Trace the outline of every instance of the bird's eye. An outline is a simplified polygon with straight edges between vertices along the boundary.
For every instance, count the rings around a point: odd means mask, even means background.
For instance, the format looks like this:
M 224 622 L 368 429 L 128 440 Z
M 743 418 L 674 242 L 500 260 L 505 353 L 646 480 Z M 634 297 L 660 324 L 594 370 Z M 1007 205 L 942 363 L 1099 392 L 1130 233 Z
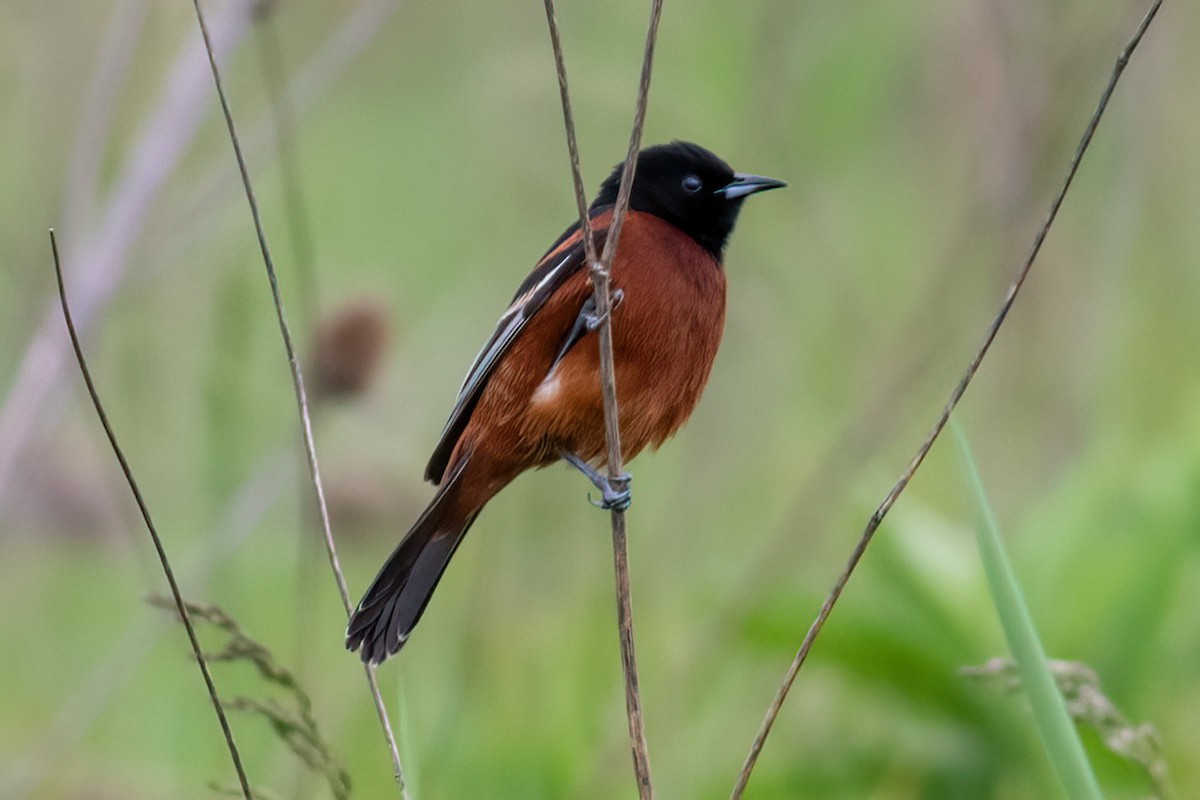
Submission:
M 702 182 L 700 178 L 694 175 L 688 175 L 683 178 L 681 185 L 684 190 L 689 193 L 697 193 L 702 187 Z

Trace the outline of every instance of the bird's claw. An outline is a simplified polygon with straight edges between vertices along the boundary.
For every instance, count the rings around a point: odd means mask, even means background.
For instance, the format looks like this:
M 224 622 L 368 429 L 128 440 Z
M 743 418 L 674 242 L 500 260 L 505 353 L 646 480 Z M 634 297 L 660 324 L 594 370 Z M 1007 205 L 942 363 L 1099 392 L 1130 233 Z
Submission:
M 627 472 L 614 479 L 603 479 L 603 486 L 598 481 L 597 486 L 602 492 L 602 499 L 598 501 L 593 499 L 589 493 L 588 498 L 589 502 L 596 507 L 605 510 L 625 511 L 630 507 L 632 500 L 632 493 L 629 484 L 633 478 Z M 618 484 L 621 488 L 614 488 L 614 483 Z
M 629 486 L 633 477 L 627 473 L 611 478 L 599 472 L 581 458 L 569 452 L 563 452 L 562 457 L 569 463 L 586 476 L 601 493 L 601 501 L 593 500 L 589 492 L 588 499 L 593 505 L 606 510 L 615 510 L 624 511 L 630 506 L 632 497 Z
M 586 328 L 589 332 L 593 332 L 601 326 L 607 316 L 618 307 L 622 300 L 624 295 L 623 290 L 619 289 L 615 289 L 611 295 L 609 309 L 605 314 L 597 314 L 593 312 L 585 314 L 585 324 Z

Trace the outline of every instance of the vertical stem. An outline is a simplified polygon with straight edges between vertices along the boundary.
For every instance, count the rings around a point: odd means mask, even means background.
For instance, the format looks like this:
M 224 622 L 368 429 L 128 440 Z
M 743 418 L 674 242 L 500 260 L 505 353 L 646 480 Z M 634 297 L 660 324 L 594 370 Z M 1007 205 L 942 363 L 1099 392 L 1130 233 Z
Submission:
M 604 403 L 607 446 L 607 466 L 610 483 L 618 490 L 626 488 L 627 478 L 623 468 L 612 335 L 611 302 L 609 279 L 623 224 L 628 208 L 645 118 L 654 54 L 663 0 L 653 0 L 645 47 L 634 120 L 615 207 L 600 263 L 592 262 L 591 269 L 597 312 L 602 321 L 599 331 L 601 389 Z M 641 800 L 648 800 L 654 797 L 634 647 L 633 617 L 628 566 L 626 520 L 624 510 L 612 509 L 611 518 L 622 663 L 625 676 L 627 713 L 635 771 Z
M 89 371 L 67 300 L 56 237 L 51 229 L 50 238 L 57 284 L 62 311 L 79 368 L 84 378 L 89 396 L 135 500 L 151 538 L 170 589 L 176 610 L 182 621 L 225 740 L 245 800 L 254 799 L 225 711 L 209 669 L 207 660 L 199 644 L 196 632 L 163 544 L 135 478 L 108 419 Z
M 284 309 L 276 273 L 242 150 L 211 44 L 208 30 L 199 0 L 192 0 L 207 53 L 213 78 L 251 214 L 266 272 L 280 330 L 288 361 L 300 420 L 303 443 L 328 557 L 342 603 L 348 618 L 352 612 L 352 604 L 333 538 L 314 440 L 306 388 Z M 398 747 L 373 667 L 364 663 L 366 678 L 392 760 L 395 780 L 402 797 L 408 798 Z
M 623 469 L 611 322 L 610 272 L 629 202 L 647 106 L 654 53 L 663 0 L 653 0 L 645 47 L 633 124 L 619 190 L 602 256 L 597 258 L 588 216 L 565 68 L 553 0 L 544 0 L 555 58 L 580 224 L 593 287 L 596 312 L 602 323 L 598 330 L 600 357 L 600 383 L 604 406 L 607 469 L 610 484 L 618 490 L 626 488 L 628 478 Z M 635 656 L 625 514 L 623 510 L 613 509 L 611 515 L 620 645 L 625 685 L 627 715 L 635 773 L 640 800 L 649 800 L 654 796 Z

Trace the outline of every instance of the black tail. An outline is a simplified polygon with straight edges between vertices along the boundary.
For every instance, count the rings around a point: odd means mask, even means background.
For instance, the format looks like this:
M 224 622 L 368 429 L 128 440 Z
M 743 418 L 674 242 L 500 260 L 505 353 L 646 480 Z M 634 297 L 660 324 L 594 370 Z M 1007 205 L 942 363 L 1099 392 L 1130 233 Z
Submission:
M 353 652 L 360 649 L 363 662 L 378 664 L 399 651 L 420 618 L 438 582 L 455 551 L 477 516 L 478 511 L 470 513 L 463 520 L 453 500 L 464 463 L 442 486 L 438 493 L 382 567 L 351 617 L 346 632 L 346 647 Z

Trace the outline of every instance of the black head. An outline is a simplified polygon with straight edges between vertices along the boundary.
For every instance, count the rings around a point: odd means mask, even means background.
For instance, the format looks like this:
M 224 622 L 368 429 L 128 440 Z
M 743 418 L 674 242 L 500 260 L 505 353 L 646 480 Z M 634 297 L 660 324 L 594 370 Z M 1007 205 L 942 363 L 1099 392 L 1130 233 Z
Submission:
M 693 143 L 677 141 L 643 149 L 639 154 L 630 201 L 631 209 L 653 214 L 670 222 L 688 234 L 719 260 L 745 198 L 756 192 L 785 186 L 785 182 L 761 176 L 736 173 L 728 164 L 711 152 Z M 592 209 L 616 203 L 623 165 L 619 164 L 605 181 L 592 205 Z

